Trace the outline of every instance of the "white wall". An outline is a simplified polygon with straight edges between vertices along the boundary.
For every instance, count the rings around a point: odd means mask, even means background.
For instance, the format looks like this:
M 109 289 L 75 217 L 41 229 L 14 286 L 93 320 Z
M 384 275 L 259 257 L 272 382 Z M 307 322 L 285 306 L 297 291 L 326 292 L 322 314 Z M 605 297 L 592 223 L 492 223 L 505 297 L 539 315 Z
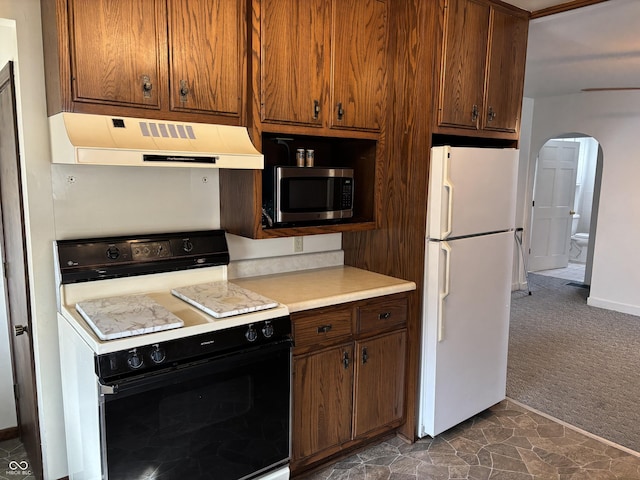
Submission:
M 547 140 L 565 133 L 579 133 L 594 137 L 599 142 L 603 152 L 603 168 L 596 237 L 589 240 L 595 242 L 589 304 L 595 306 L 633 314 L 640 315 L 640 265 L 637 247 L 637 239 L 640 234 L 640 197 L 638 186 L 640 169 L 640 92 L 592 92 L 562 96 L 536 99 L 531 126 L 531 144 L 529 153 L 527 190 L 519 194 L 522 198 L 524 225 L 530 225 L 530 209 L 533 187 L 533 175 L 537 153 Z
M 51 165 L 44 85 L 44 69 L 40 23 L 40 2 L 36 0 L 0 0 L 0 19 L 9 19 L 0 24 L 0 35 L 6 34 L 6 26 L 15 23 L 17 42 L 4 41 L 0 36 L 0 59 L 16 60 L 18 125 L 26 209 L 27 246 L 31 281 L 34 350 L 45 480 L 64 478 L 67 473 L 56 313 L 56 291 L 52 245 L 56 239 L 98 235 L 171 231 L 219 227 L 219 193 L 217 172 L 213 170 Z M 293 239 L 257 240 L 253 241 L 229 235 L 229 246 L 232 259 L 275 257 L 293 254 Z M 341 249 L 341 234 L 305 237 L 305 253 Z M 0 360 L 4 366 L 7 359 L 8 341 L 0 335 Z M 12 392 L 11 383 L 0 377 L 0 392 Z M 6 330 L 6 319 L 0 318 L 0 329 Z M 12 44 L 17 45 L 17 53 L 9 51 Z M 0 409 L 0 429 L 5 415 Z M 15 421 L 7 417 L 8 423 L 15 425 Z
M 17 425 L 14 396 L 13 395 L 13 375 L 11 367 L 11 356 L 9 340 L 9 330 L 6 301 L 4 293 L 0 293 L 0 430 L 18 426 Z M 15 25 L 15 21 L 0 18 L 0 69 L 4 67 L 9 60 L 15 60 L 17 53 L 17 39 Z M 0 278 L 4 279 L 4 270 L 0 262 Z
M 17 53 L 15 57 L 19 142 L 25 207 L 28 265 L 30 273 L 31 309 L 33 320 L 31 333 L 34 344 L 35 367 L 45 478 L 59 478 L 66 475 L 65 451 L 63 442 L 64 430 L 60 405 L 60 374 L 58 364 L 59 352 L 57 338 L 55 298 L 52 266 L 53 218 L 51 184 L 44 85 L 44 71 L 40 22 L 40 8 L 38 0 L 0 0 L 0 18 L 15 20 L 17 39 Z M 0 49 L 4 52 L 6 45 L 2 43 Z

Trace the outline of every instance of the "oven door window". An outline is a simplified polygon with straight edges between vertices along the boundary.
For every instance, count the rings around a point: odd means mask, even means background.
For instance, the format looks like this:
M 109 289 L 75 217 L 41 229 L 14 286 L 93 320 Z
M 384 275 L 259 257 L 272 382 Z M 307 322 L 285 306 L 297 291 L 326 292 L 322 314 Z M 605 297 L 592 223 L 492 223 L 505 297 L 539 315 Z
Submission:
M 192 479 L 239 480 L 287 463 L 289 457 L 290 415 L 290 372 L 291 356 L 289 342 L 177 368 L 170 371 L 124 382 L 116 386 L 116 393 L 103 395 L 101 405 L 103 428 L 103 467 L 109 480 L 132 479 Z

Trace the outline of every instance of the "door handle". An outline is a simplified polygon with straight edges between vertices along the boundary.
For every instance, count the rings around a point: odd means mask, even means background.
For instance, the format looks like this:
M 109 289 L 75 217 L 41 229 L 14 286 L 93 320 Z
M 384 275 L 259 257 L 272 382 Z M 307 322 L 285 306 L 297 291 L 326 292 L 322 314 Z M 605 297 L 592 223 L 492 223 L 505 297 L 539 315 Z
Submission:
M 444 301 L 449 294 L 450 284 L 450 261 L 451 249 L 447 242 L 441 242 L 441 248 L 445 255 L 444 289 L 439 296 L 439 300 L 437 320 L 437 334 L 438 342 L 441 342 L 444 338 L 444 317 L 443 319 Z
M 570 210 L 569 215 L 573 216 L 574 215 L 577 213 L 573 210 Z
M 443 179 L 442 181 L 443 187 L 447 192 L 447 223 L 446 230 L 441 233 L 441 238 L 445 239 L 451 234 L 452 230 L 453 204 L 453 185 L 450 178 L 450 174 L 449 155 L 447 154 L 444 161 L 443 170 Z
M 15 336 L 18 336 L 23 335 L 23 334 L 28 332 L 28 327 L 25 325 L 16 325 L 15 324 L 14 329 Z

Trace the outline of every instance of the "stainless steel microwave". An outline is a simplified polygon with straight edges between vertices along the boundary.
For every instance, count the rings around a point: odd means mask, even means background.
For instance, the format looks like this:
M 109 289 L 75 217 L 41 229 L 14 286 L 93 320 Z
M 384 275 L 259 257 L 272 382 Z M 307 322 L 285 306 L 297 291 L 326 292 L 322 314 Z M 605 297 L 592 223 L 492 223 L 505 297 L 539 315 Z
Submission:
M 354 197 L 354 171 L 350 168 L 299 167 L 276 166 L 274 174 L 274 222 L 281 223 L 345 219 L 353 217 Z

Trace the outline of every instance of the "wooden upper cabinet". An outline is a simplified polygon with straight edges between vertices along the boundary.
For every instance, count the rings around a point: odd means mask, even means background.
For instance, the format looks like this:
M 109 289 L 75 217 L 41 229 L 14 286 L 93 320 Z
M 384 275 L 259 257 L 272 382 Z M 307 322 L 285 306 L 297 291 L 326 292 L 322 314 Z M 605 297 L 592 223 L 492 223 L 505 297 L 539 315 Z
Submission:
M 387 3 L 379 0 L 334 0 L 332 15 L 332 58 L 330 127 L 347 128 L 378 131 L 383 123 L 385 91 L 387 31 Z
M 490 9 L 488 5 L 471 0 L 448 0 L 444 13 L 445 17 L 444 25 L 442 71 L 440 81 L 439 110 L 438 125 L 476 128 L 482 107 L 486 56 L 488 41 L 488 32 Z
M 437 133 L 454 133 L 456 128 L 474 132 L 479 135 L 513 137 L 518 135 L 523 90 L 528 24 L 526 13 L 504 8 L 486 0 L 443 0 L 443 25 L 436 126 Z
M 197 0 L 41 0 L 45 60 L 48 114 L 52 115 L 61 111 L 155 118 L 212 123 L 242 124 L 245 119 L 247 49 L 246 2 L 242 0 L 215 1 Z
M 159 80 L 162 74 L 163 45 L 157 40 L 165 35 L 163 16 L 164 1 L 158 0 L 134 0 L 117 2 L 108 0 L 69 0 L 69 7 L 71 27 L 70 36 L 72 54 L 71 73 L 73 101 L 160 109 L 162 86 Z
M 261 123 L 291 126 L 313 127 L 316 131 L 310 133 L 329 135 L 329 128 L 377 132 L 383 122 L 385 94 L 387 30 L 387 3 L 379 0 L 310 0 L 302 2 L 298 0 L 254 0 L 254 12 L 259 19 L 258 54 L 253 58 L 259 73 L 258 103 Z
M 328 58 L 328 47 L 329 43 L 324 26 L 328 23 L 329 9 L 326 0 L 312 0 L 301 2 L 297 0 L 262 0 L 261 5 L 261 33 L 260 37 L 261 53 L 260 75 L 261 83 L 261 120 L 265 122 L 277 122 L 316 126 L 322 126 L 321 112 L 324 107 L 326 94 L 325 75 Z
M 243 73 L 246 63 L 241 60 L 245 57 L 244 44 L 245 20 L 241 1 L 184 0 L 168 0 L 168 16 L 170 108 L 176 110 L 212 112 L 237 116 L 241 115 L 244 79 Z
M 496 7 L 491 10 L 491 45 L 488 63 L 486 95 L 485 103 L 486 107 L 482 128 L 486 130 L 494 130 L 508 132 L 518 132 L 523 92 L 528 32 L 528 19 L 515 16 Z

